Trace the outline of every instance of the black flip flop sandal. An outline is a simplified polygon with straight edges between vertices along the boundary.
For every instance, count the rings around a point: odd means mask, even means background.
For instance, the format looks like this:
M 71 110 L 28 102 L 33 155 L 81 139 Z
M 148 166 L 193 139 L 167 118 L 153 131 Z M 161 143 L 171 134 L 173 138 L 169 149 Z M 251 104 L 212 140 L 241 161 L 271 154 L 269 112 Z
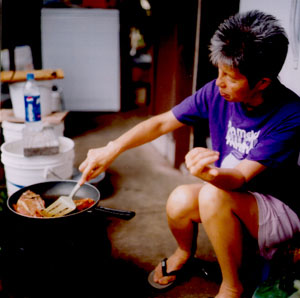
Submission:
M 175 282 L 178 281 L 178 276 L 182 269 L 176 270 L 169 272 L 167 272 L 167 258 L 166 258 L 161 261 L 161 263 L 163 276 L 176 276 L 176 279 L 173 281 L 169 282 L 169 283 L 164 285 L 157 283 L 154 281 L 154 277 L 155 269 L 149 274 L 148 279 L 149 284 L 154 288 L 159 290 L 163 290 L 169 288 L 174 285 Z

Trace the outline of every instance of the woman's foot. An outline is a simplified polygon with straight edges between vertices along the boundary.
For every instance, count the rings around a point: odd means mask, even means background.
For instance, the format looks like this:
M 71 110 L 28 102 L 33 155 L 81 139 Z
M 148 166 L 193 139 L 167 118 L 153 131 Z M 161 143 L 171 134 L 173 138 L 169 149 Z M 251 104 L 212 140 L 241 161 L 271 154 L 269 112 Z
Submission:
M 174 271 L 180 270 L 187 262 L 189 260 L 190 256 L 187 252 L 183 251 L 179 248 L 174 252 L 174 254 L 169 257 L 166 262 L 167 273 Z M 153 278 L 154 282 L 155 282 L 162 285 L 166 285 L 172 282 L 176 279 L 176 275 L 171 275 L 165 276 L 163 275 L 162 266 L 160 262 L 155 269 L 155 272 Z

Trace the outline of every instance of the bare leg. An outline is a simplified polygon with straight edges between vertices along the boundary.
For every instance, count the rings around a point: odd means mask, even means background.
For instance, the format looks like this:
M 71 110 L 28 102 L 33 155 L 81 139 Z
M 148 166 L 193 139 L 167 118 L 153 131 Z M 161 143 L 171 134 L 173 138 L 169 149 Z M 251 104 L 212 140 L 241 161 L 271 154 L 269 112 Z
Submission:
M 243 237 L 241 227 L 241 220 L 252 236 L 257 239 L 258 227 L 258 210 L 255 198 L 251 194 L 224 191 L 209 184 L 204 185 L 198 184 L 196 185 L 184 185 L 175 189 L 170 196 L 167 205 L 167 211 L 169 226 L 178 244 L 178 248 L 169 258 L 167 264 L 168 272 L 180 269 L 187 261 L 193 252 L 195 236 L 195 223 L 202 222 L 215 250 L 222 272 L 223 280 L 217 297 L 236 298 L 240 297 L 243 291 L 243 287 L 239 279 L 238 275 L 242 257 L 242 243 Z M 161 284 L 167 284 L 175 279 L 175 276 L 171 276 L 163 277 L 160 263 L 156 268 L 154 277 L 154 281 Z
M 194 184 L 190 185 L 183 185 L 176 188 L 170 196 L 167 205 L 167 213 L 169 226 L 178 244 L 178 247 L 174 253 L 174 254 L 169 257 L 167 263 L 167 268 L 168 272 L 175 270 L 179 270 L 188 260 L 195 249 L 195 241 L 197 228 L 194 223 L 200 223 L 198 203 L 198 197 L 202 184 Z M 160 263 L 156 268 L 156 271 L 154 277 L 154 281 L 161 284 L 167 284 L 175 279 L 175 276 L 169 276 L 163 277 Z
M 253 237 L 257 238 L 258 228 L 258 210 L 255 198 L 249 194 L 244 194 L 236 192 L 229 192 L 221 190 L 208 184 L 201 189 L 199 196 L 199 204 L 200 216 L 204 227 L 213 246 L 218 259 L 219 264 L 221 268 L 223 280 L 218 295 L 215 297 L 222 298 L 239 298 L 244 290 L 239 278 L 239 270 L 241 265 L 242 255 L 242 244 L 243 238 L 241 226 L 241 221 L 245 224 L 250 233 Z

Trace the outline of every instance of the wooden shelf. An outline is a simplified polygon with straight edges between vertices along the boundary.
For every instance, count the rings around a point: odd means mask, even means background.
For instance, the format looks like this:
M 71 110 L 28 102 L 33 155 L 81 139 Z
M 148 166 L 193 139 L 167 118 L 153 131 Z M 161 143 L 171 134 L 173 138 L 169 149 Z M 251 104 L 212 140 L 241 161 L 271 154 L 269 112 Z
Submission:
M 1 82 L 5 82 L 10 83 L 26 81 L 27 72 L 28 73 L 33 73 L 35 77 L 35 80 L 46 80 L 59 79 L 63 79 L 64 77 L 64 73 L 62 69 L 44 69 L 40 70 L 29 70 L 19 71 L 21 70 L 13 71 L 2 71 L 1 74 Z

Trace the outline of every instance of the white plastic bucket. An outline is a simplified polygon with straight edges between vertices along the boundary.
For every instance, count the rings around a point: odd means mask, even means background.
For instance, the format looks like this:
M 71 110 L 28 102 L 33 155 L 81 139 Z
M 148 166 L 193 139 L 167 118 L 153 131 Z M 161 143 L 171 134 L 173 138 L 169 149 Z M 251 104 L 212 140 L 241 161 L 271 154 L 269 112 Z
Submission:
M 20 123 L 10 122 L 6 120 L 2 122 L 2 131 L 5 143 L 6 142 L 8 142 L 22 139 L 22 131 L 25 125 L 24 123 Z M 62 136 L 63 136 L 64 130 L 64 122 L 62 122 L 58 124 L 51 124 L 54 130 L 54 132 L 57 137 Z
M 25 120 L 24 96 L 24 91 L 23 91 L 25 83 L 26 82 L 17 82 L 15 83 L 9 84 L 9 90 L 12 103 L 13 110 L 15 117 L 21 119 Z M 51 114 L 52 112 L 52 84 L 51 80 L 46 80 L 42 81 L 36 81 L 40 91 L 41 107 L 41 116 L 45 116 Z
M 1 160 L 4 165 L 4 169 L 6 181 L 7 191 L 9 196 L 13 194 L 16 191 L 25 186 L 46 181 L 61 179 L 70 179 L 73 173 L 74 153 L 74 141 L 65 137 L 59 137 L 60 148 L 59 149 L 59 154 L 46 156 L 40 156 L 24 157 L 23 153 L 22 140 L 6 142 L 1 146 Z

